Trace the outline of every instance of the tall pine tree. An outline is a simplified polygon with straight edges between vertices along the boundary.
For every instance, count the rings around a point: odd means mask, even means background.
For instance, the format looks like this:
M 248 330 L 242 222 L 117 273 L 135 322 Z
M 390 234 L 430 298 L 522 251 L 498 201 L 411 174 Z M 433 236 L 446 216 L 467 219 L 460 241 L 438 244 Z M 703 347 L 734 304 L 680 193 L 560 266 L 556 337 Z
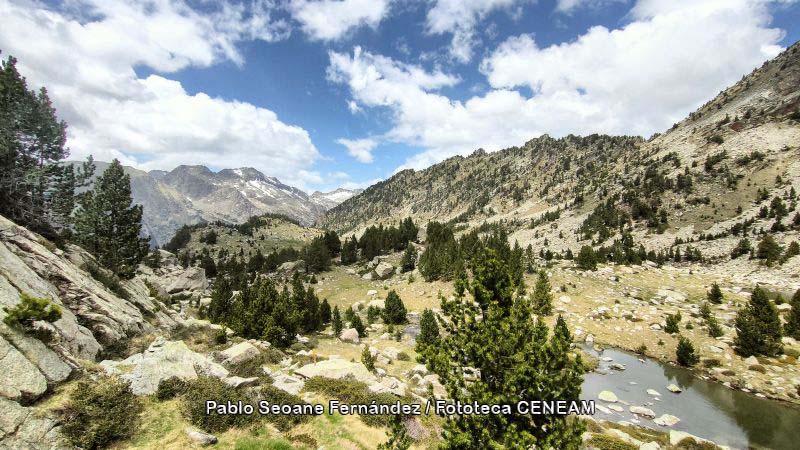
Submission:
M 760 355 L 774 356 L 781 351 L 781 324 L 777 310 L 767 297 L 767 292 L 757 286 L 753 292 L 746 308 L 740 310 L 735 320 L 737 334 L 735 341 L 737 352 L 743 356 Z
M 531 302 L 527 296 L 515 294 L 513 269 L 508 262 L 500 258 L 494 249 L 486 249 L 473 256 L 471 263 L 472 280 L 462 274 L 456 282 L 456 297 L 452 300 L 442 299 L 443 314 L 449 318 L 442 322 L 446 331 L 437 344 L 426 346 L 420 354 L 429 369 L 438 375 L 452 400 L 464 403 L 513 404 L 523 400 L 558 400 L 577 401 L 580 394 L 583 370 L 580 358 L 569 354 L 569 334 L 562 320 L 551 337 L 546 324 L 535 318 Z M 581 422 L 559 415 L 468 415 L 445 417 L 443 449 L 485 448 L 579 448 L 583 429 Z M 467 291 L 472 298 L 464 298 Z
M 94 254 L 102 265 L 123 278 L 129 278 L 133 276 L 137 266 L 147 254 L 149 238 L 141 238 L 141 230 L 142 206 L 132 204 L 132 200 L 129 175 L 125 174 L 120 162 L 116 158 L 95 182 L 93 189 L 82 198 L 76 219 L 76 240 L 88 251 Z

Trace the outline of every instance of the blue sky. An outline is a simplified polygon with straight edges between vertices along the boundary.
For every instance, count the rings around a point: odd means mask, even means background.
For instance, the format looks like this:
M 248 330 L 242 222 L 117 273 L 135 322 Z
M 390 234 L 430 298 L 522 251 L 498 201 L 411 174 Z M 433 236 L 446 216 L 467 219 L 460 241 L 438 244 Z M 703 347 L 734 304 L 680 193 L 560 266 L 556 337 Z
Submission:
M 727 0 L 536 0 L 433 0 L 429 1 L 355 0 L 258 0 L 229 3 L 171 0 L 72 0 L 58 3 L 0 0 L 0 50 L 15 56 L 32 85 L 47 85 L 61 116 L 69 123 L 69 144 L 74 157 L 116 158 L 143 169 L 169 169 L 179 164 L 204 164 L 215 169 L 249 165 L 308 191 L 367 185 L 402 168 L 420 169 L 455 154 L 467 155 L 480 146 L 492 152 L 546 133 L 553 135 L 599 133 L 648 135 L 664 129 L 800 37 L 800 7 L 796 1 Z

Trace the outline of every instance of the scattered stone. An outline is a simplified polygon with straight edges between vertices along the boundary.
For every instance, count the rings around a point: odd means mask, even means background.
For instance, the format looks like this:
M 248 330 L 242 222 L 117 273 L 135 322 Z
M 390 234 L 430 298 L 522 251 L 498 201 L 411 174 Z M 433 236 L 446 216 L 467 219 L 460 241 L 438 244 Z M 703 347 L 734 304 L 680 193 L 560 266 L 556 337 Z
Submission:
M 669 414 L 665 414 L 655 419 L 654 418 L 654 423 L 660 426 L 664 426 L 669 427 L 673 426 L 681 420 L 677 417 Z
M 613 403 L 617 402 L 618 400 L 617 396 L 613 392 L 606 390 L 599 392 L 598 397 L 599 399 L 606 402 Z
M 624 409 L 622 406 L 614 404 L 611 404 L 607 406 L 612 410 L 620 413 L 624 411 Z
M 186 431 L 187 437 L 194 442 L 202 446 L 212 445 L 217 443 L 217 438 L 213 435 L 189 428 Z
M 630 412 L 637 415 L 650 418 L 654 418 L 655 417 L 655 413 L 650 409 L 645 407 L 639 406 L 630 406 L 629 409 Z
M 394 273 L 395 269 L 393 265 L 389 263 L 384 261 L 379 263 L 375 268 L 375 272 L 379 279 L 386 279 Z
M 374 384 L 378 382 L 377 377 L 368 370 L 363 364 L 354 362 L 347 361 L 343 359 L 326 360 L 303 366 L 295 370 L 295 374 L 306 379 L 316 376 L 320 376 L 332 379 L 342 379 L 351 377 L 357 381 L 363 382 L 369 385 Z
M 367 292 L 367 296 L 374 296 L 378 294 L 377 290 L 368 290 Z
M 610 365 L 610 367 L 611 369 L 619 371 L 623 371 L 627 369 L 626 368 L 623 364 L 618 363 L 614 363 Z
M 204 269 L 197 267 L 190 267 L 185 270 L 171 283 L 167 289 L 167 292 L 171 294 L 184 291 L 203 291 L 207 289 L 208 285 Z
M 297 396 L 304 386 L 304 382 L 302 379 L 285 374 L 278 374 L 273 376 L 273 386 L 283 391 Z
M 228 365 L 236 365 L 250 360 L 256 357 L 260 354 L 260 350 L 252 344 L 246 341 L 238 343 L 221 352 L 220 355 L 222 363 Z
M 649 395 L 657 397 L 660 397 L 661 395 L 659 392 L 653 389 L 647 389 L 647 391 L 646 391 Z
M 339 337 L 341 341 L 346 342 L 356 343 L 356 344 L 360 342 L 358 331 L 354 328 L 347 328 L 342 331 Z
M 676 385 L 675 384 L 671 384 L 666 387 L 667 389 L 668 390 L 673 393 L 681 393 L 682 391 L 682 389 Z
M 245 378 L 237 376 L 232 376 L 221 379 L 225 384 L 233 388 L 246 387 L 256 385 L 259 381 L 259 377 L 253 377 Z

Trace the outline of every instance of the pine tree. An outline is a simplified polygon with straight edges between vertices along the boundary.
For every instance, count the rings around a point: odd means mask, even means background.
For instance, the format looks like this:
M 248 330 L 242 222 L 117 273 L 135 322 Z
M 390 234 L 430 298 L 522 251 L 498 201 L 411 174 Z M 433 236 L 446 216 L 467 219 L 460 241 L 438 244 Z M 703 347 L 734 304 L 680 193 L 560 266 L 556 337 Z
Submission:
M 331 309 L 329 303 L 327 299 L 323 299 L 319 309 L 320 319 L 322 324 L 327 324 L 331 322 L 331 313 L 332 315 Z
M 353 236 L 349 239 L 347 239 L 343 245 L 341 253 L 341 261 L 342 265 L 348 265 L 353 263 L 357 261 L 358 257 L 357 253 L 358 251 L 358 243 L 355 237 Z
M 361 357 L 361 361 L 364 366 L 371 372 L 375 372 L 375 364 L 376 358 L 372 354 L 369 349 L 369 345 L 364 345 L 362 350 Z
M 65 147 L 66 137 L 66 122 L 59 121 L 45 87 L 37 91 L 29 90 L 25 78 L 17 71 L 15 58 L 9 57 L 4 61 L 0 61 L 0 214 L 51 239 L 57 240 L 59 231 L 68 230 L 74 203 L 74 191 L 76 187 L 82 187 L 93 174 L 94 168 L 91 159 L 78 171 L 70 164 L 60 164 L 70 153 Z
M 147 254 L 149 238 L 141 238 L 141 230 L 142 206 L 132 204 L 132 200 L 129 175 L 125 174 L 119 160 L 115 159 L 102 175 L 98 177 L 90 194 L 84 196 L 77 214 L 76 225 L 76 240 L 88 251 L 92 252 L 103 266 L 123 278 L 129 278 L 133 276 L 137 266 Z
M 774 263 L 780 260 L 781 255 L 783 251 L 782 247 L 777 243 L 771 234 L 765 234 L 759 242 L 756 252 L 756 257 L 764 261 L 767 266 L 770 266 Z
M 676 357 L 679 365 L 687 367 L 691 367 L 699 362 L 699 358 L 695 352 L 695 349 L 692 343 L 686 337 L 680 337 L 676 350 Z
M 714 304 L 721 304 L 724 298 L 724 297 L 718 283 L 714 282 L 710 290 L 708 291 L 707 296 L 708 301 Z
M 356 329 L 360 338 L 363 338 L 367 336 L 366 328 L 361 319 L 359 315 L 354 315 L 350 323 L 351 328 Z
M 425 346 L 420 356 L 431 371 L 439 376 L 451 400 L 463 403 L 500 404 L 515 404 L 523 399 L 577 401 L 580 394 L 583 368 L 579 355 L 572 356 L 569 351 L 570 343 L 562 329 L 550 336 L 545 322 L 533 318 L 534 312 L 528 296 L 515 296 L 516 289 L 508 261 L 501 259 L 495 249 L 482 249 L 471 258 L 471 279 L 461 274 L 456 281 L 456 294 L 453 300 L 442 299 L 442 310 L 447 319 L 442 323 L 446 331 L 436 345 Z M 444 427 L 442 449 L 483 448 L 579 448 L 584 427 L 582 422 L 558 415 L 475 415 L 447 417 Z M 472 298 L 464 298 L 467 291 Z
M 416 339 L 416 342 L 419 349 L 426 345 L 435 344 L 439 339 L 439 329 L 435 315 L 431 309 L 425 309 L 422 314 L 420 320 L 420 331 Z
M 417 253 L 416 249 L 414 245 L 408 244 L 403 254 L 400 264 L 401 268 L 401 272 L 405 273 L 414 270 L 416 265 Z
M 343 328 L 343 324 L 338 305 L 336 305 L 333 310 L 332 317 L 331 321 L 334 334 L 336 337 L 340 336 Z
M 767 297 L 767 293 L 757 286 L 753 291 L 749 303 L 745 309 L 740 310 L 735 320 L 737 335 L 735 339 L 736 351 L 743 356 L 759 355 L 773 356 L 781 352 L 781 324 L 777 310 Z
M 531 300 L 533 309 L 536 314 L 547 316 L 552 314 L 553 304 L 553 297 L 551 291 L 551 287 L 546 273 L 542 270 L 539 273 Z
M 665 332 L 670 334 L 674 334 L 679 332 L 679 327 L 682 317 L 680 311 L 679 311 L 674 314 L 667 314 L 665 328 L 664 327 Z
M 390 427 L 389 438 L 387 442 L 382 443 L 377 446 L 377 450 L 407 450 L 410 448 L 412 441 L 408 435 L 404 424 L 403 425 L 402 417 L 398 415 L 393 415 L 390 419 Z
M 312 242 L 306 247 L 304 259 L 306 264 L 306 270 L 310 273 L 317 273 L 326 271 L 330 269 L 331 254 L 324 238 L 319 238 L 319 237 L 312 240 Z
M 390 290 L 387 296 L 383 313 L 383 319 L 386 324 L 401 324 L 406 323 L 406 309 L 401 299 L 395 290 Z
M 579 268 L 583 270 L 588 270 L 592 271 L 596 270 L 597 258 L 596 254 L 594 250 L 591 246 L 585 245 L 581 247 L 581 248 L 576 259 L 576 262 Z
M 723 336 L 724 332 L 718 322 L 714 316 L 709 316 L 706 320 L 709 336 L 715 338 Z
M 800 288 L 794 294 L 791 300 L 791 309 L 789 313 L 785 327 L 786 336 L 790 336 L 797 340 L 800 340 Z

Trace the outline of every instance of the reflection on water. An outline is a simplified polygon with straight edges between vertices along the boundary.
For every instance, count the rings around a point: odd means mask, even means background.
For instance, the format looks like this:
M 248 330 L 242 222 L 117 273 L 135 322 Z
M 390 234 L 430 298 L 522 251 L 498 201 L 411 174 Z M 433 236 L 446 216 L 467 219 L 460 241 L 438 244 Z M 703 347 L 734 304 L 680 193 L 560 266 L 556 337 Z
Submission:
M 628 410 L 628 405 L 646 406 L 654 411 L 656 415 L 671 414 L 682 420 L 671 429 L 684 431 L 734 448 L 746 448 L 795 449 L 800 448 L 797 432 L 800 428 L 800 408 L 761 398 L 725 387 L 721 384 L 703 380 L 692 375 L 690 371 L 649 359 L 642 362 L 634 355 L 614 349 L 607 349 L 599 354 L 589 349 L 596 356 L 613 358 L 613 362 L 601 362 L 597 372 L 585 375 L 582 398 L 596 400 L 598 392 L 609 389 L 618 396 L 625 409 L 623 413 L 612 412 L 609 416 L 598 411 L 598 418 L 617 421 L 637 419 Z M 659 427 L 649 419 L 641 418 L 638 424 L 666 431 L 671 428 Z M 665 389 L 668 384 L 676 384 L 684 390 L 681 394 L 674 394 Z M 620 363 L 626 366 L 626 371 L 615 371 L 608 368 L 611 363 Z M 654 397 L 646 393 L 647 388 L 660 392 L 661 397 Z M 598 404 L 608 405 L 598 400 Z

